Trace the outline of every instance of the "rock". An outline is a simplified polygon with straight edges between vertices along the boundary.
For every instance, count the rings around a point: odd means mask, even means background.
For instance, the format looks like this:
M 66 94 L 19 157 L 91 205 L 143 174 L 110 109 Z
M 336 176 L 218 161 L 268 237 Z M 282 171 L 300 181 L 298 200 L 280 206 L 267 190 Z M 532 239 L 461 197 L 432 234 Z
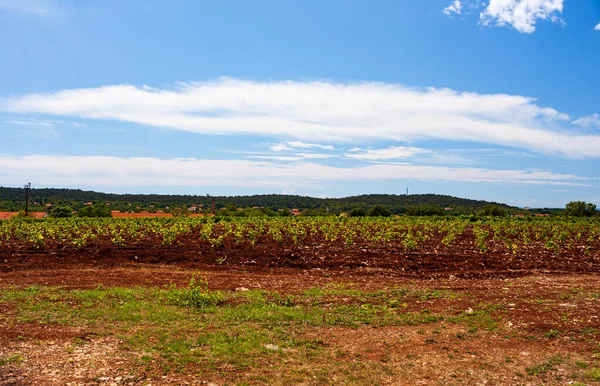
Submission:
M 264 348 L 268 350 L 275 351 L 279 350 L 279 347 L 277 345 L 271 344 L 266 344 L 262 346 L 264 347 Z

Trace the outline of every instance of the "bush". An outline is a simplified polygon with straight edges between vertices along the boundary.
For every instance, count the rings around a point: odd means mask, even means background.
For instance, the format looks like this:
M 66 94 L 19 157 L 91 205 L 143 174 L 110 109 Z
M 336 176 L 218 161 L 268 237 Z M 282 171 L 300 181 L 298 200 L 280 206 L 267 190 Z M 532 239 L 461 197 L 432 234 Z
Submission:
M 367 211 L 367 216 L 376 217 L 387 217 L 391 216 L 391 212 L 387 207 L 380 205 L 375 205 Z
M 582 217 L 589 217 L 597 215 L 596 205 L 591 203 L 587 203 L 583 201 L 570 201 L 566 206 L 564 213 L 565 216 Z
M 111 217 L 111 209 L 107 205 L 99 204 L 95 204 L 93 205 L 87 205 L 80 209 L 77 214 L 80 217 Z
M 348 214 L 349 217 L 362 217 L 366 216 L 366 210 L 363 208 L 353 208 Z
M 57 218 L 65 218 L 72 217 L 73 215 L 73 209 L 67 206 L 58 206 L 53 208 L 49 211 L 49 215 L 52 217 Z
M 482 208 L 482 210 L 478 213 L 481 217 L 482 216 L 503 217 L 507 215 L 507 213 L 505 209 L 499 206 L 495 205 L 487 205 Z
M 173 305 L 195 308 L 202 308 L 216 305 L 221 301 L 222 297 L 219 292 L 211 291 L 208 290 L 208 282 L 200 274 L 193 274 L 191 279 L 187 288 L 183 289 L 173 289 L 169 292 L 168 299 Z

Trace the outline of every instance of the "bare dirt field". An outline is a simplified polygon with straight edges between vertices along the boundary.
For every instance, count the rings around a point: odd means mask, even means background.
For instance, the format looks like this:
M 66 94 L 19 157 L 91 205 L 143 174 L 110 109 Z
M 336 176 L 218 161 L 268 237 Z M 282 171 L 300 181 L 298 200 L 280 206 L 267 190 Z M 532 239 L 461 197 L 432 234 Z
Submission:
M 564 256 L 560 259 L 529 259 L 525 256 L 404 253 L 384 249 L 343 251 L 266 246 L 262 248 L 206 250 L 190 248 L 92 248 L 85 250 L 0 250 L 0 385 L 90 385 L 237 384 L 528 385 L 586 385 L 600 382 L 600 279 L 597 258 Z M 220 294 L 214 303 L 201 308 L 182 307 L 173 295 L 186 290 L 193 273 L 199 273 L 209 285 L 204 294 Z

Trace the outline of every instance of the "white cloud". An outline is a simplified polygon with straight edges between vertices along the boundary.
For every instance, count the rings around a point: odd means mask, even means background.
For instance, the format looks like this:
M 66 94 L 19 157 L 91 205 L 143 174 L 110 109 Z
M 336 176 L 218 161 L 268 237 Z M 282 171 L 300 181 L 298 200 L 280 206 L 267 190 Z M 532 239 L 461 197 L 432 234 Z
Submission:
M 600 22 L 599 24 L 595 26 L 594 30 L 599 31 L 600 31 Z
M 307 143 L 298 141 L 288 141 L 286 142 L 278 143 L 271 146 L 271 150 L 276 152 L 285 151 L 293 151 L 297 149 L 306 149 L 315 148 L 327 150 L 334 150 L 334 147 L 330 145 L 324 145 L 311 143 Z
M 20 185 L 23 180 L 35 182 L 36 186 L 101 186 L 105 187 L 158 186 L 217 186 L 266 187 L 280 189 L 290 189 L 306 186 L 316 186 L 334 181 L 416 179 L 421 180 L 488 182 L 510 182 L 514 183 L 581 186 L 593 179 L 566 174 L 556 174 L 542 171 L 496 170 L 477 168 L 457 168 L 395 164 L 374 164 L 358 167 L 334 167 L 307 162 L 287 163 L 275 163 L 262 161 L 236 160 L 161 159 L 153 158 L 124 158 L 104 156 L 70 156 L 48 155 L 14 156 L 0 155 L 0 180 L 6 185 Z
M 480 20 L 483 25 L 488 26 L 503 26 L 510 25 L 518 31 L 524 33 L 534 33 L 537 20 L 549 20 L 555 23 L 564 25 L 564 21 L 559 17 L 562 13 L 564 0 L 490 0 L 488 5 L 484 11 L 480 14 Z
M 568 124 L 569 116 L 550 108 L 538 106 L 535 99 L 516 95 L 492 94 L 480 94 L 433 88 L 420 89 L 394 84 L 375 83 L 283 82 L 254 82 L 230 79 L 221 79 L 213 82 L 181 84 L 177 89 L 160 89 L 119 85 L 88 89 L 65 90 L 49 94 L 34 94 L 0 100 L 0 110 L 17 114 L 44 114 L 89 119 L 120 121 L 206 134 L 251 134 L 279 138 L 291 137 L 297 139 L 274 149 L 279 151 L 307 146 L 314 147 L 316 142 L 350 142 L 359 143 L 372 140 L 389 140 L 407 142 L 430 139 L 452 141 L 469 141 L 515 147 L 545 154 L 556 154 L 569 157 L 600 157 L 600 136 L 578 133 Z M 316 145 L 330 150 L 330 145 Z
M 454 13 L 460 15 L 462 11 L 462 5 L 460 0 L 454 0 L 451 4 L 443 9 L 443 13 L 449 16 L 450 16 Z
M 429 153 L 429 150 L 413 147 L 399 146 L 397 147 L 390 147 L 385 149 L 369 150 L 362 151 L 359 149 L 352 149 L 350 154 L 346 154 L 346 157 L 350 158 L 366 160 L 380 160 L 399 159 L 408 158 L 415 155 Z
M 590 116 L 584 117 L 573 121 L 574 124 L 584 127 L 591 128 L 596 127 L 600 127 L 600 115 L 596 113 Z
M 271 160 L 282 161 L 297 161 L 305 159 L 326 159 L 334 157 L 328 154 L 308 153 L 295 153 L 295 154 L 287 156 L 260 155 L 255 155 L 249 156 L 246 158 L 255 159 Z

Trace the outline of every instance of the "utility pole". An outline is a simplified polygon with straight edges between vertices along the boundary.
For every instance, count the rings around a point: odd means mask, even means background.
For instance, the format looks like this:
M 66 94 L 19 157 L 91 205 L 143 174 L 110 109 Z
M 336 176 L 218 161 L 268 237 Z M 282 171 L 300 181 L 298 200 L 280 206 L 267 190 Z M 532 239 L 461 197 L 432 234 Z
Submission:
M 27 217 L 29 210 L 29 192 L 31 188 L 31 183 L 27 183 L 29 184 L 24 185 L 25 193 L 25 213 Z

